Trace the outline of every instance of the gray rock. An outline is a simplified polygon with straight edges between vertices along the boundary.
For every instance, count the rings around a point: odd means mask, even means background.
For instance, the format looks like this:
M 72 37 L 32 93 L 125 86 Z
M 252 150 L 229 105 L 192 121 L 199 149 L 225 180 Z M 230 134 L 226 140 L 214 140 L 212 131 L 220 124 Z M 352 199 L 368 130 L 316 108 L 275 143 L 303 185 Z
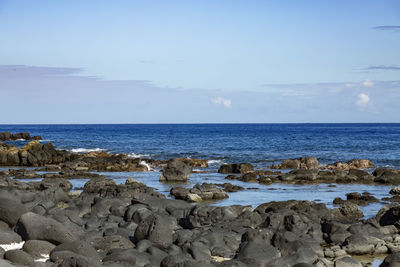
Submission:
M 363 236 L 359 235 L 352 235 L 345 240 L 344 244 L 344 248 L 347 253 L 351 255 L 358 255 L 371 254 L 374 250 L 374 245 L 369 243 L 368 239 Z
M 256 240 L 252 241 L 245 242 L 240 245 L 240 250 L 236 257 L 236 259 L 241 261 L 249 265 L 254 266 L 263 266 L 272 261 L 280 257 L 281 253 L 274 247 L 267 242 L 262 240 Z
M 0 244 L 5 244 L 18 243 L 22 242 L 21 236 L 20 236 L 16 233 L 9 230 L 10 231 L 0 231 Z
M 235 173 L 239 173 L 243 174 L 248 173 L 253 171 L 254 169 L 253 165 L 252 165 L 248 163 L 238 163 L 236 164 L 225 164 L 220 167 L 218 171 L 218 173 L 224 174 Z
M 64 225 L 54 219 L 35 214 L 31 212 L 29 212 L 22 215 L 16 227 L 16 232 L 25 240 L 45 240 L 52 243 L 56 245 L 67 242 L 73 241 L 77 239 Z
M 4 258 L 9 261 L 16 264 L 27 265 L 33 262 L 34 260 L 32 256 L 25 252 L 21 250 L 10 250 L 6 252 L 5 251 Z
M 146 239 L 150 240 L 154 245 L 159 247 L 164 248 L 168 247 L 173 241 L 173 232 L 177 227 L 176 220 L 168 216 L 159 215 L 157 214 L 153 214 L 145 219 L 144 221 L 141 221 L 136 229 L 134 237 L 136 242 Z
M 192 170 L 192 167 L 188 164 L 176 159 L 172 159 L 174 160 L 169 161 L 167 165 L 163 170 L 159 180 L 165 182 L 169 182 L 173 181 L 178 182 L 187 182 L 189 178 L 189 176 Z
M 14 267 L 16 266 L 12 264 L 8 261 L 0 258 L 0 266 L 3 267 Z
M 50 254 L 50 257 L 54 258 L 53 257 L 52 255 L 57 252 L 66 251 L 72 252 L 78 255 L 80 255 L 91 259 L 95 261 L 96 262 L 100 262 L 100 257 L 97 252 L 91 245 L 84 241 L 73 241 L 71 242 L 67 242 L 59 245 L 52 250 Z
M 353 258 L 348 256 L 341 258 L 335 261 L 334 266 L 335 267 L 363 267 L 363 265 L 359 262 Z
M 22 214 L 23 214 L 28 211 L 27 210 L 24 205 L 18 202 L 11 199 L 5 198 L 0 198 L 0 220 L 4 221 L 5 222 L 11 226 L 14 226 L 18 221 Z
M 23 246 L 23 250 L 31 255 L 36 258 L 39 258 L 43 254 L 49 255 L 52 250 L 56 247 L 55 245 L 49 242 L 42 240 L 29 240 L 25 242 Z
M 400 267 L 400 252 L 396 252 L 391 254 L 386 257 L 380 266 L 381 267 Z

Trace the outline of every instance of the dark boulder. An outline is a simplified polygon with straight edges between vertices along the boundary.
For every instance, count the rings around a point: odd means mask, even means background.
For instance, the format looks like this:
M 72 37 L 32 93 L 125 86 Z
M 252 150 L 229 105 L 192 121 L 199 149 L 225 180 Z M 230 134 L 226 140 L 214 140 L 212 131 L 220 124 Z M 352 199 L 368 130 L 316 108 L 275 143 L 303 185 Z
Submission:
M 32 213 L 33 212 L 29 212 L 22 215 L 16 226 L 16 232 L 25 240 L 45 240 L 52 243 L 57 245 L 62 243 L 74 241 L 78 238 L 72 234 L 68 228 L 61 223 L 51 218 L 46 217 Z
M 154 214 L 149 216 L 144 220 L 139 223 L 134 236 L 135 242 L 138 242 L 144 239 L 148 239 L 156 246 L 162 248 L 167 248 L 173 241 L 173 233 L 177 228 L 177 224 L 176 220 L 169 216 Z
M 66 251 L 92 259 L 94 261 L 99 263 L 101 259 L 97 252 L 91 245 L 84 241 L 77 241 L 67 242 L 56 246 L 51 252 L 49 257 L 54 258 L 54 254 L 58 252 L 61 252 Z
M 192 167 L 188 164 L 187 164 L 180 160 L 174 159 L 170 161 L 169 161 L 167 165 L 162 171 L 162 173 L 159 180 L 165 182 L 187 182 L 189 178 L 189 176 L 192 170 Z
M 5 222 L 11 226 L 14 226 L 18 221 L 22 214 L 23 214 L 28 211 L 27 210 L 24 205 L 14 200 L 7 198 L 0 197 L 0 220 L 4 221 Z
M 400 252 L 396 252 L 391 254 L 386 257 L 380 266 L 381 267 L 399 267 L 400 265 Z
M 398 228 L 400 228 L 400 205 L 398 204 L 392 204 L 384 207 L 380 209 L 376 216 L 376 219 L 378 223 L 382 226 L 394 225 Z
M 224 174 L 235 173 L 239 173 L 243 174 L 254 171 L 254 166 L 248 163 L 239 163 L 237 164 L 225 164 L 220 167 L 218 171 L 218 173 Z
M 56 247 L 55 245 L 49 242 L 42 240 L 29 240 L 25 242 L 23 246 L 23 250 L 31 255 L 36 258 L 40 258 L 42 254 L 46 255 L 49 255 L 52 250 Z
M 248 241 L 244 242 L 240 245 L 240 249 L 236 257 L 236 259 L 249 265 L 250 266 L 264 266 L 275 259 L 280 258 L 281 254 L 278 249 L 277 249 L 264 240 L 256 240 L 252 241 Z
M 33 262 L 34 260 L 34 258 L 30 255 L 24 251 L 20 250 L 10 250 L 4 253 L 4 259 L 8 260 L 11 262 L 16 264 L 27 265 Z
M 399 171 L 396 170 L 386 169 L 377 168 L 373 173 L 373 174 L 375 177 L 374 181 L 378 183 L 389 184 L 395 185 L 399 185 L 400 183 L 400 175 Z

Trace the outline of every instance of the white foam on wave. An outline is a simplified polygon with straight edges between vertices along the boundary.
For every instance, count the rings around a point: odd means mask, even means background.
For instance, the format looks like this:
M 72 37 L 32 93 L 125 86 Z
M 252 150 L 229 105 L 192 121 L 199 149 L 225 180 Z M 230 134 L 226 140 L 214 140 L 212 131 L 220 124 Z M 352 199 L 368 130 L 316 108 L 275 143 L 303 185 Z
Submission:
M 394 166 L 392 165 L 385 165 L 384 168 L 394 168 Z
M 83 148 L 77 148 L 75 149 L 71 149 L 70 151 L 74 153 L 81 153 L 96 152 L 106 151 L 108 149 L 95 148 L 91 149 Z
M 130 153 L 128 154 L 127 155 L 127 156 L 135 158 L 150 157 L 150 154 L 142 154 Z
M 27 140 L 22 138 L 21 139 L 17 139 L 14 141 L 25 141 Z
M 4 244 L 0 244 L 0 247 L 4 249 L 6 251 L 13 250 L 22 249 L 23 246 L 25 242 L 23 241 L 24 242 L 16 243 Z
M 210 165 L 214 164 L 218 164 L 222 163 L 222 160 L 209 160 L 206 162 Z
M 146 166 L 148 171 L 152 170 L 150 166 L 147 162 L 143 161 L 142 162 L 141 160 L 140 165 Z

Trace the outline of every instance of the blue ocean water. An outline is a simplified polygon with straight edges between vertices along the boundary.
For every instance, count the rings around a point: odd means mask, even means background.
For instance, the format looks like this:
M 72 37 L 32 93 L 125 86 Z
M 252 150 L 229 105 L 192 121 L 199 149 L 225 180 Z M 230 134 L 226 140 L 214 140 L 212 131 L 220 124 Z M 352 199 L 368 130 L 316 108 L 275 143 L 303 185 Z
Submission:
M 284 159 L 305 156 L 316 156 L 321 163 L 325 164 L 340 160 L 345 161 L 355 158 L 369 158 L 378 166 L 400 168 L 400 124 L 124 124 L 122 125 L 0 125 L 0 131 L 9 131 L 14 132 L 27 131 L 34 135 L 41 135 L 44 139 L 52 142 L 58 148 L 79 151 L 87 149 L 105 149 L 115 153 L 131 153 L 142 157 L 158 159 L 165 159 L 179 157 L 187 157 L 220 160 L 219 162 L 249 162 L 263 168 Z

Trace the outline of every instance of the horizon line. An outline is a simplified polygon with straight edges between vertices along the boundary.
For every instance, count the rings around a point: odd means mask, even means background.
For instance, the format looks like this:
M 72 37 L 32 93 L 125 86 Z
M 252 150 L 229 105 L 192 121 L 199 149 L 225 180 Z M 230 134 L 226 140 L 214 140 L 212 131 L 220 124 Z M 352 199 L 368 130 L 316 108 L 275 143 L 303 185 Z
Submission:
M 224 124 L 228 125 L 243 124 L 241 125 L 250 124 L 307 124 L 400 124 L 400 122 L 202 122 L 198 123 L 194 122 L 182 123 L 171 123 L 165 122 L 167 123 L 0 123 L 0 126 L 4 126 L 13 125 L 13 126 L 20 125 L 30 125 L 28 126 L 35 125 L 209 125 Z

